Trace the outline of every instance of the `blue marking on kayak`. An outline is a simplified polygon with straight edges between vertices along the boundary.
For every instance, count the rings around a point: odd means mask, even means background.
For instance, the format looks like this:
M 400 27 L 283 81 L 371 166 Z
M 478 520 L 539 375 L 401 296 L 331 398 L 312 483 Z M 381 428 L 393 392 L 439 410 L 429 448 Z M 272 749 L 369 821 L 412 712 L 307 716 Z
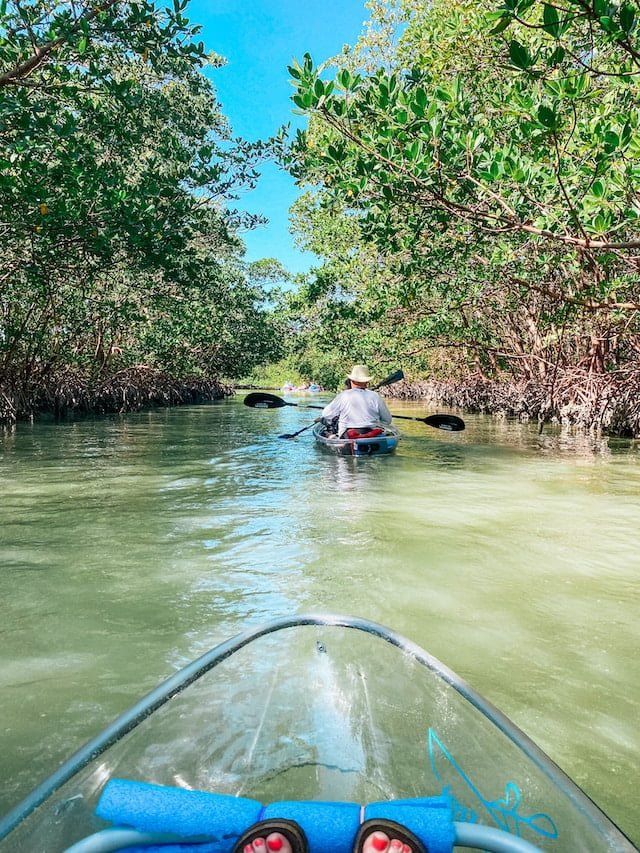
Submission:
M 437 754 L 444 758 L 460 779 L 480 802 L 500 829 L 520 837 L 523 825 L 536 834 L 553 839 L 559 838 L 559 832 L 552 818 L 543 812 L 527 816 L 518 813 L 521 806 L 521 790 L 513 780 L 506 783 L 504 796 L 495 800 L 490 800 L 483 796 L 479 788 L 473 782 L 447 748 L 434 730 L 429 728 L 427 741 L 429 760 L 435 777 L 438 782 L 443 782 L 437 764 Z M 449 784 L 442 788 L 442 793 L 450 795 L 454 809 L 454 819 L 475 823 L 479 821 L 478 814 L 458 801 Z

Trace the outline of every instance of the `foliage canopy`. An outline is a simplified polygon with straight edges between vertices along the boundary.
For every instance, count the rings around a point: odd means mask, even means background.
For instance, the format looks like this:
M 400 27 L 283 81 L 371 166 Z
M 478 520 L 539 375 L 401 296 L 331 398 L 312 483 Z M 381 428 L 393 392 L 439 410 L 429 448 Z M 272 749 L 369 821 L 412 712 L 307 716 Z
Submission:
M 220 65 L 221 58 L 208 54 L 185 15 L 186 0 L 162 8 L 153 2 L 2 0 L 0 14 L 0 377 L 21 388 L 34 387 L 52 371 L 75 366 L 94 374 L 141 362 L 179 376 L 190 372 L 232 377 L 280 354 L 279 330 L 265 311 L 263 286 L 242 261 L 243 246 L 237 235 L 238 226 L 252 227 L 257 218 L 240 216 L 231 209 L 239 191 L 255 186 L 258 165 L 270 151 L 270 142 L 249 143 L 234 138 L 203 67 Z
M 560 368 L 578 366 L 597 372 L 613 370 L 636 359 L 640 350 L 637 287 L 640 203 L 637 14 L 631 3 L 578 0 L 553 5 L 537 0 L 507 0 L 499 7 L 476 0 L 401 1 L 373 4 L 373 23 L 354 50 L 345 54 L 332 78 L 307 55 L 290 67 L 296 107 L 311 117 L 308 131 L 299 132 L 289 151 L 288 166 L 300 182 L 311 185 L 313 199 L 298 205 L 297 222 L 303 242 L 321 247 L 326 262 L 316 279 L 339 276 L 341 294 L 310 284 L 306 304 L 317 320 L 312 334 L 327 346 L 337 315 L 355 314 L 360 331 L 339 345 L 370 359 L 398 353 L 450 375 L 473 367 L 485 375 L 547 379 Z M 357 237 L 349 251 L 329 237 L 336 214 L 356 229 Z M 352 273 L 357 262 L 370 268 L 364 280 Z

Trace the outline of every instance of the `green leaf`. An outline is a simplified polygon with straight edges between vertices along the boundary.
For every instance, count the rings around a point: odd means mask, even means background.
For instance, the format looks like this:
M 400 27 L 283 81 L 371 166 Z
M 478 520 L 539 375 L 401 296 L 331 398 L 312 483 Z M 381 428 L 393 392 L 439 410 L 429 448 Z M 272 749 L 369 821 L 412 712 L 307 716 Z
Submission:
M 624 148 L 628 146 L 631 139 L 632 131 L 630 123 L 627 121 L 624 126 L 622 132 L 620 136 L 620 146 Z
M 422 88 L 417 88 L 414 93 L 414 99 L 417 105 L 418 105 L 424 109 L 426 107 L 428 99 L 425 90 Z
M 408 159 L 414 162 L 418 160 L 421 152 L 421 146 L 418 140 L 416 140 L 407 147 L 406 152 Z
M 543 11 L 543 29 L 551 35 L 556 38 L 560 35 L 560 21 L 558 12 L 555 6 L 545 3 Z
M 552 130 L 556 128 L 557 124 L 557 116 L 554 110 L 542 104 L 538 109 L 537 116 L 539 122 L 545 127 Z
M 340 85 L 343 89 L 348 90 L 353 82 L 353 79 L 348 69 L 342 69 L 338 74 L 338 81 Z
M 617 133 L 610 130 L 605 133 L 603 138 L 604 140 L 604 146 L 607 153 L 610 153 L 618 148 L 620 144 L 620 139 Z
M 626 3 L 621 7 L 619 16 L 621 28 L 628 34 L 633 30 L 635 22 L 636 11 L 635 7 L 628 3 Z
M 442 102 L 449 103 L 453 102 L 453 98 L 451 94 L 445 89 L 441 87 L 437 87 L 434 94 L 438 100 Z
M 607 15 L 604 15 L 599 18 L 600 25 L 606 32 L 611 33 L 615 32 L 617 28 L 613 18 Z
M 593 195 L 597 198 L 602 198 L 605 193 L 605 188 L 603 182 L 600 180 L 595 180 L 591 187 L 591 191 Z
M 598 213 L 593 222 L 593 227 L 596 233 L 602 234 L 606 232 L 609 228 L 611 224 L 611 219 L 609 213 Z
M 547 60 L 547 65 L 552 66 L 562 63 L 565 57 L 566 53 L 565 49 L 562 46 L 558 45 L 552 53 Z
M 629 154 L 633 157 L 640 158 L 640 135 L 636 134 L 636 135 L 631 136 L 629 143 Z
M 512 17 L 505 15 L 500 18 L 498 22 L 490 31 L 490 35 L 495 35 L 499 34 L 508 28 L 512 22 Z
M 512 40 L 509 45 L 509 52 L 510 58 L 513 64 L 520 69 L 525 70 L 531 66 L 533 62 L 529 50 L 516 40 Z

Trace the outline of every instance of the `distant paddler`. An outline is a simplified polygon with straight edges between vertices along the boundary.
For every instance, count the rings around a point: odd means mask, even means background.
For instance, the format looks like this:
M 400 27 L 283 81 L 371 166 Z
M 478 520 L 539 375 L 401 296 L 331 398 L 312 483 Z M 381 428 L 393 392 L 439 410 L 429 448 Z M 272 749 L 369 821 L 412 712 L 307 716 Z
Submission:
M 352 369 L 348 377 L 351 386 L 340 393 L 323 409 L 322 420 L 329 425 L 337 419 L 337 433 L 339 437 L 355 438 L 359 434 L 364 434 L 376 429 L 390 425 L 392 421 L 392 416 L 385 402 L 378 393 L 368 388 L 372 377 L 367 367 L 361 364 L 357 364 Z

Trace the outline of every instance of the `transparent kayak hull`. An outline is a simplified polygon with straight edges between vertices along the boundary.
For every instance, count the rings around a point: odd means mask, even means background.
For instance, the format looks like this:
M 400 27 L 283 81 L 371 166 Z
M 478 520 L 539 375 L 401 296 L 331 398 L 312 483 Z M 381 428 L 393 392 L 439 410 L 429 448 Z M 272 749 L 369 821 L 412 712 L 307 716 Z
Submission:
M 96 803 L 107 781 L 118 778 L 251 798 L 267 803 L 287 799 L 363 803 L 447 794 L 451 799 L 456 826 L 478 824 L 506 832 L 545 851 L 631 851 L 637 849 L 577 786 L 511 722 L 436 659 L 404 638 L 374 623 L 350 617 L 311 615 L 275 620 L 221 644 L 167 680 L 71 758 L 0 822 L 0 850 L 56 853 L 109 826 L 95 816 Z
M 394 453 L 401 438 L 399 430 L 392 426 L 386 428 L 384 434 L 368 438 L 351 439 L 325 435 L 325 425 L 319 422 L 312 429 L 316 443 L 325 450 L 345 456 L 368 456 Z

